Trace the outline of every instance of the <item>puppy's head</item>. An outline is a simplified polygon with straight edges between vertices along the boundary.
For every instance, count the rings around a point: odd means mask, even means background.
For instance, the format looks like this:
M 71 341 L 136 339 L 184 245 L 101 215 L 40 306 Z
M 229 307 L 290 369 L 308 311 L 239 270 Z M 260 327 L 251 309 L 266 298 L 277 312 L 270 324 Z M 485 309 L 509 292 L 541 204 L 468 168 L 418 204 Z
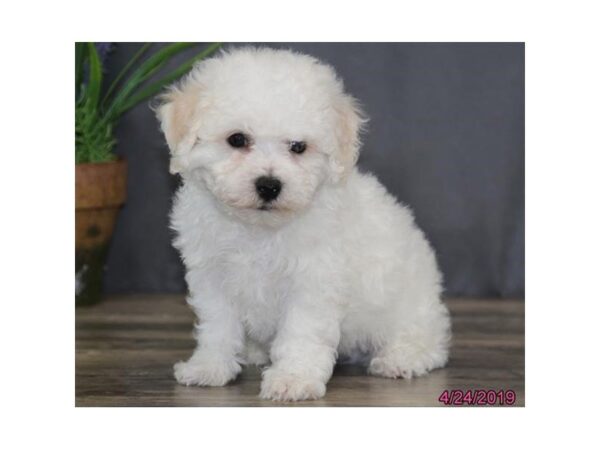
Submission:
M 183 81 L 170 89 L 163 97 L 157 113 L 171 153 L 171 173 L 180 173 L 187 182 L 202 183 L 223 206 L 242 217 L 258 221 L 275 216 L 289 216 L 308 207 L 318 191 L 324 186 L 341 182 L 357 161 L 359 149 L 359 133 L 364 119 L 353 98 L 344 92 L 343 85 L 332 68 L 308 56 L 280 50 L 245 48 L 226 53 L 198 64 Z

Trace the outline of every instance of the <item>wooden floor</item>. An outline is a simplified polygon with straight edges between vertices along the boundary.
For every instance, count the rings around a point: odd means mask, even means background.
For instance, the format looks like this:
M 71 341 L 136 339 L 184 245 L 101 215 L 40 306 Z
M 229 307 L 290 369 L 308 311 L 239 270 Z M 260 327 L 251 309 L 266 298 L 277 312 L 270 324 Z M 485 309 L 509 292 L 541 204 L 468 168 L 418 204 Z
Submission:
M 194 346 L 191 332 L 194 318 L 181 296 L 137 295 L 107 298 L 97 306 L 76 309 L 76 406 L 444 406 L 437 400 L 444 390 L 513 390 L 516 394 L 516 406 L 524 406 L 524 303 L 519 300 L 451 299 L 447 301 L 452 314 L 454 334 L 450 360 L 447 367 L 420 378 L 409 380 L 392 380 L 366 376 L 364 368 L 352 366 L 337 367 L 328 385 L 326 398 L 316 401 L 280 404 L 258 399 L 260 371 L 253 367 L 245 368 L 240 377 L 229 386 L 217 388 L 186 387 L 176 384 L 172 374 L 172 363 L 189 357 Z

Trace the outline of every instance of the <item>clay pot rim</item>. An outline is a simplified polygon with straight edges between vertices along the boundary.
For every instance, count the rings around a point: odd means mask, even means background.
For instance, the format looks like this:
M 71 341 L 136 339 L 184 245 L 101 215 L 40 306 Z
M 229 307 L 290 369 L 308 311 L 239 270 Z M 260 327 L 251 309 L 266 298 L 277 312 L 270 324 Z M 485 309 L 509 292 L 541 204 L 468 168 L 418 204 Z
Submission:
M 76 163 L 75 166 L 78 167 L 96 166 L 103 165 L 118 164 L 127 162 L 126 158 L 122 157 L 116 157 L 118 158 L 112 161 L 95 162 L 81 163 Z

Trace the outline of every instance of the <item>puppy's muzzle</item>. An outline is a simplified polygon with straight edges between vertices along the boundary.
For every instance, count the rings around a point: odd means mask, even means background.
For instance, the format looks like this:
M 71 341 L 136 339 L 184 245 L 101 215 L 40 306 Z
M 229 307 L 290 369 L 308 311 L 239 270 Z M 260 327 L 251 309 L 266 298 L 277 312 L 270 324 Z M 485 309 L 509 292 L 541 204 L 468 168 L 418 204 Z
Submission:
M 280 180 L 274 177 L 268 176 L 260 176 L 255 182 L 256 190 L 260 198 L 266 202 L 270 202 L 276 199 L 280 193 L 282 188 L 282 184 Z

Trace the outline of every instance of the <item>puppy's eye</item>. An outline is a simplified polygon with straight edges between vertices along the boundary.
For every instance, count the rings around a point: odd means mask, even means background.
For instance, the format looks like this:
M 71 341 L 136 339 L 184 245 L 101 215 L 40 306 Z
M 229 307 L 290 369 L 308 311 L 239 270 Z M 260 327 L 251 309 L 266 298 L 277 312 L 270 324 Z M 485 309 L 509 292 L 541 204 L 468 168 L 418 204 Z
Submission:
M 306 149 L 306 143 L 303 141 L 294 141 L 290 142 L 290 151 L 299 154 L 303 153 Z
M 229 145 L 235 148 L 240 148 L 247 147 L 249 144 L 249 140 L 245 134 L 241 133 L 235 133 L 233 134 L 227 138 L 227 143 L 228 141 Z

